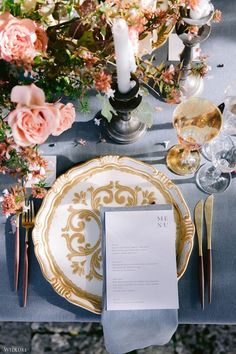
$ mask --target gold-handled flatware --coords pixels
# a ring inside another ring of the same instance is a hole
[[[212,297],[212,229],[213,213],[213,209],[214,197],[215,196],[211,195],[205,200],[204,210],[206,226],[207,236],[207,266],[208,286],[208,302],[211,303]]]
[[[29,230],[34,227],[35,217],[34,206],[33,201],[29,201],[28,205],[26,206],[26,210],[23,212],[22,217],[22,225],[25,229],[25,241],[24,260],[23,281],[23,307],[25,307],[27,303],[28,287],[28,280],[29,260],[28,256],[29,240]]]
[[[20,226],[20,213],[17,213],[16,216],[16,225],[15,240],[14,259],[14,289],[16,292],[18,288],[19,270],[20,252],[20,230],[19,232]]]
[[[199,265],[199,286],[202,309],[204,309],[204,272],[203,251],[202,245],[203,227],[203,200],[200,200],[196,205],[195,207],[194,214],[196,229],[198,240],[198,247],[199,255],[198,259]]]

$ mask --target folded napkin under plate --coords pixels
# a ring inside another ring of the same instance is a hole
[[[101,211],[102,231],[103,229],[102,242],[103,266],[104,281],[103,284],[103,307],[101,316],[101,320],[103,327],[104,338],[107,351],[114,354],[126,353],[133,350],[147,347],[153,345],[164,345],[169,342],[176,330],[178,325],[178,312],[176,309],[148,310],[107,310],[106,305],[106,274],[105,253],[106,249],[105,238],[105,212],[114,210],[114,208],[102,207]],[[138,210],[146,210],[148,206],[142,207],[144,208],[139,207]],[[116,208],[117,211],[125,209],[123,208]],[[152,206],[154,210],[156,206]]]

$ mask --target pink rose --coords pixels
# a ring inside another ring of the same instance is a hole
[[[7,61],[14,61],[18,62],[31,63],[36,55],[40,52],[46,50],[47,44],[47,38],[46,34],[43,29],[39,28],[32,20],[28,19],[18,19],[14,17],[8,13],[5,13],[0,16],[0,57]]]
[[[33,108],[23,107],[20,106],[10,113],[8,117],[8,122],[12,130],[12,132],[15,142],[20,146],[24,147],[37,144],[42,144],[49,136],[54,128],[58,123],[58,110],[54,108],[50,108],[46,106],[37,107]]]
[[[18,85],[13,88],[11,92],[11,101],[21,106],[29,106],[27,107],[36,106],[41,106],[45,104],[45,95],[42,89],[33,84],[30,85],[20,86],[18,86]]]
[[[66,104],[58,103],[53,104],[45,102],[45,96],[43,90],[33,84],[26,86],[16,86],[12,89],[11,96],[11,101],[17,104],[16,109],[9,114],[8,118],[8,122],[12,130],[13,137],[16,144],[24,147],[32,145],[41,144],[47,139],[50,134],[58,136],[64,131],[71,127],[75,119],[75,111],[74,106],[70,103]]]
[[[74,104],[68,103],[65,105],[61,103],[58,103],[54,105],[59,111],[60,113],[59,118],[59,122],[57,127],[53,130],[52,135],[57,136],[59,135],[66,130],[70,128],[75,120],[76,112],[75,114],[75,109],[73,105]]]

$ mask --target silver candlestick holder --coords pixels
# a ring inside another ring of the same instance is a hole
[[[181,75],[180,80],[180,89],[184,98],[188,98],[200,94],[203,88],[203,79],[199,76],[192,75],[190,69],[191,69],[194,53],[194,47],[200,44],[208,38],[211,32],[211,28],[210,23],[214,13],[214,9],[212,5],[212,10],[209,15],[198,20],[194,20],[188,17],[184,16],[182,17],[182,21],[176,25],[176,32],[179,37],[184,44],[184,48],[180,56],[180,60],[182,63]],[[187,30],[189,26],[198,26],[198,33],[190,36],[188,35]]]
[[[134,83],[134,87],[128,92],[124,94],[119,92],[117,82],[115,78],[112,84],[112,88],[115,92],[113,97],[109,99],[110,104],[115,109],[116,114],[113,114],[112,118],[109,123],[105,117],[104,119],[106,130],[107,135],[114,141],[120,144],[129,144],[134,142],[140,138],[147,130],[146,124],[143,123],[138,119],[136,109],[140,104],[142,100],[142,96],[139,93],[139,82],[137,78],[132,74],[132,80]]]

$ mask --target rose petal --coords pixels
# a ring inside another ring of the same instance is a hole
[[[40,105],[44,105],[45,103],[45,96],[43,90],[39,88],[36,85],[32,84],[29,86],[16,86],[12,89],[11,96],[11,101],[19,104],[25,106]]]
[[[9,12],[6,12],[1,15],[0,16],[0,31],[4,28],[9,21],[14,18]]]
[[[34,22],[32,20],[28,19],[22,19],[21,21],[20,19],[20,24],[25,27],[30,31],[28,32],[35,32],[36,28],[36,26]],[[17,21],[19,21],[18,19]]]
[[[31,89],[31,98],[30,105],[44,105],[45,103],[45,96],[44,91],[35,85],[33,84],[32,83],[30,87]]]
[[[65,105],[61,103],[57,103],[56,105],[59,111],[59,123],[57,127],[55,126],[52,132],[52,135],[57,136],[69,129],[70,129],[75,120],[76,115],[74,106],[70,103],[68,103]]]

